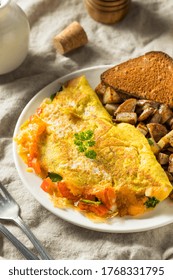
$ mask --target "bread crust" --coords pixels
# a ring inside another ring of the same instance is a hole
[[[134,97],[148,99],[167,104],[173,108],[173,60],[170,56],[165,53],[157,51],[152,51],[133,59],[127,61],[109,69],[101,74],[101,80],[103,84],[113,87],[118,92],[127,94]]]

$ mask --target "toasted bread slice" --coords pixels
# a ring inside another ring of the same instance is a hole
[[[124,93],[139,98],[143,98],[152,100],[156,101],[160,103],[165,103],[172,107],[173,107],[173,59],[165,53],[152,51],[141,56],[137,58],[132,59],[125,62],[105,71],[101,76],[101,80],[102,84],[113,87],[116,91]]]

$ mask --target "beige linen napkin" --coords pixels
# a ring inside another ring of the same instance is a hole
[[[22,183],[15,167],[12,152],[12,137],[15,125],[22,110],[32,97],[41,89],[55,79],[76,70],[96,65],[109,64],[116,64],[129,58],[137,56],[151,50],[162,50],[173,56],[172,44],[173,40],[172,28],[173,24],[172,11],[173,5],[172,0],[160,1],[140,0],[132,1],[131,9],[123,21],[113,25],[105,25],[94,21],[87,13],[82,0],[45,0],[31,1],[16,0],[28,16],[31,28],[30,46],[27,58],[19,68],[11,73],[0,76],[0,180],[9,190],[21,207],[22,217],[50,254],[56,259],[156,259],[166,259],[173,258],[173,239],[171,238],[173,230],[173,224],[145,232],[138,233],[116,234],[96,232],[78,227],[62,220],[43,208],[28,191]],[[63,56],[55,52],[52,43],[53,37],[75,20],[83,26],[89,38],[89,44],[73,52]],[[7,259],[24,259],[4,237],[0,235],[0,257]],[[32,245],[18,227],[8,222],[7,227],[27,246],[32,249]]]

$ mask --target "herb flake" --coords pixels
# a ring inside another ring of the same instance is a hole
[[[50,97],[51,101],[53,101],[56,96],[56,93],[53,93]]]
[[[89,204],[99,205],[103,203],[100,201],[95,201],[86,199],[82,199],[79,201]]]
[[[149,138],[147,139],[150,146],[154,145],[154,142],[152,138]]]
[[[93,150],[89,149],[89,148],[94,146],[96,142],[92,139],[93,135],[94,135],[93,131],[89,130],[85,130],[87,131],[84,131],[77,133],[74,134],[75,140],[74,139],[74,144],[78,147],[78,151],[81,152],[85,152],[85,155],[87,158],[94,159],[96,158],[96,152]]]
[[[96,152],[93,150],[89,150],[85,152],[85,155],[87,158],[94,159],[96,158]]]
[[[52,181],[53,182],[58,182],[62,180],[63,179],[62,176],[59,175],[59,174],[51,172],[48,172],[48,176]]]
[[[143,204],[146,205],[147,208],[154,208],[160,201],[153,196],[154,197],[148,197],[148,200]]]

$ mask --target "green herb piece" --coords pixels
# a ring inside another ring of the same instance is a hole
[[[99,205],[103,203],[100,201],[95,201],[84,199],[82,199],[79,201],[89,204]]]
[[[153,196],[154,197],[148,197],[148,200],[143,204],[145,204],[147,208],[154,208],[160,201]]]
[[[85,140],[87,140],[91,139],[93,135],[93,131],[89,130],[85,132],[84,133]]]
[[[92,138],[94,134],[93,131],[89,130],[85,131],[84,131],[77,133],[74,134],[75,139],[74,142],[75,145],[79,147],[78,148],[79,152],[85,152],[85,156],[91,159],[95,159],[96,157],[96,152],[93,150],[89,150],[88,148],[93,146],[95,145],[95,141],[90,138]]]
[[[154,145],[154,142],[152,138],[149,138],[147,139],[150,146]]]
[[[93,132],[90,130],[86,131],[85,132],[83,131],[79,133],[75,133],[74,135],[77,140],[79,140],[83,141],[91,139],[93,135]]]
[[[56,93],[52,94],[50,97],[51,101],[54,101],[52,100],[56,97]]]
[[[93,159],[95,159],[97,154],[96,153],[94,150],[89,150],[85,152],[85,156],[88,158]]]
[[[53,182],[58,182],[62,180],[63,179],[62,176],[61,176],[58,174],[51,172],[53,173],[48,172],[48,176],[52,181]]]
[[[82,144],[82,145],[78,147],[79,152],[85,152],[86,151],[86,147]]]
[[[93,140],[91,140],[87,142],[86,145],[90,147],[94,146],[95,145],[95,141]]]
[[[76,139],[75,141],[74,139],[74,144],[78,146],[82,146],[83,144],[84,143],[80,140]]]

